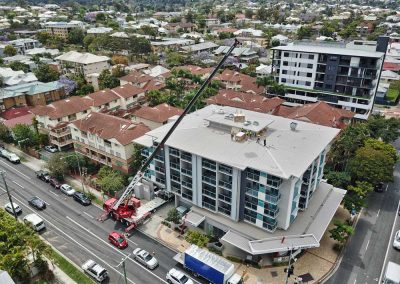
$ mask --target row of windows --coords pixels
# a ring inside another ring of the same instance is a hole
[[[298,80],[283,78],[281,78],[281,81],[282,83],[293,84],[304,86],[311,86],[311,82],[309,81]]]
[[[298,53],[290,54],[290,52],[284,52],[284,57],[290,57],[297,58],[308,59],[313,60],[315,55],[313,54]]]
[[[309,72],[293,71],[282,69],[282,74],[292,75],[296,76],[295,75],[304,77],[308,77],[310,78],[312,77],[312,73]]]
[[[282,65],[284,66],[288,66],[304,68],[312,69],[313,68],[313,64],[309,63],[290,62],[290,63],[287,61],[283,61]]]

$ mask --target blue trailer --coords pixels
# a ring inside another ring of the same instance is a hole
[[[185,269],[189,270],[196,276],[200,276],[214,284],[242,284],[242,280],[240,276],[234,273],[235,269],[233,264],[222,257],[221,257],[206,250],[202,249],[195,245],[191,245],[183,254],[178,254],[174,259],[181,263]]]

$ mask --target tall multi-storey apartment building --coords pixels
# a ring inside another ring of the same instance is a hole
[[[273,48],[273,74],[277,82],[285,85],[287,91],[284,97],[290,101],[303,103],[321,101],[352,111],[356,113],[356,118],[363,119],[367,119],[371,113],[378,86],[381,71],[384,58],[385,44],[378,41],[377,49],[384,52],[373,51],[351,48],[308,45],[296,45],[280,46]]]
[[[48,22],[44,24],[47,33],[48,33],[52,35],[57,36],[64,39],[67,39],[69,33],[72,29],[77,28],[82,28],[82,30],[85,26],[84,22],[78,21],[71,21],[69,22]]]
[[[208,232],[221,237],[233,246],[242,250],[243,239],[249,242],[258,239],[268,243],[261,245],[266,247],[253,255],[280,251],[280,242],[271,246],[270,240],[280,236],[298,236],[293,241],[309,247],[316,246],[342,199],[344,191],[333,187],[322,181],[326,152],[340,130],[262,113],[228,107],[210,105],[185,117],[164,146],[163,151],[156,156],[146,173],[146,178],[174,193],[176,197],[176,204],[184,204],[191,207],[191,211],[186,217],[186,222],[190,225],[203,228]],[[144,147],[143,155],[147,157],[173,124],[169,123],[151,131],[134,141]],[[314,232],[315,222],[322,231]],[[299,210],[305,210],[302,216],[298,216]]]

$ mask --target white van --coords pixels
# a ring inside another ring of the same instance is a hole
[[[45,224],[43,220],[36,214],[33,213],[33,214],[26,215],[23,219],[24,223],[29,225],[30,226],[37,232],[38,232],[43,229],[45,229]]]

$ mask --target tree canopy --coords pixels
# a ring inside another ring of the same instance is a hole
[[[5,46],[3,51],[4,55],[9,56],[13,56],[17,54],[17,49],[11,45],[6,45],[8,46]]]
[[[49,82],[56,81],[59,79],[60,75],[59,73],[48,65],[46,64],[40,64],[36,70],[34,72],[39,81],[44,82]]]
[[[101,89],[110,88],[114,88],[120,85],[119,79],[115,76],[107,69],[102,71],[98,79],[99,81],[99,88]]]

